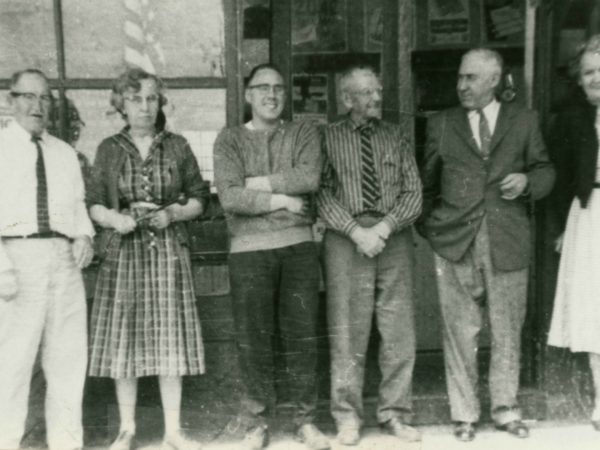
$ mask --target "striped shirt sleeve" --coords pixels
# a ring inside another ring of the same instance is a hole
[[[401,157],[400,172],[401,187],[393,206],[383,219],[388,225],[392,231],[399,230],[415,222],[421,213],[422,205],[422,187],[414,155],[411,146],[404,136],[401,136],[399,143]]]
[[[358,225],[347,207],[344,206],[336,197],[335,193],[340,183],[337,177],[336,172],[328,157],[328,150],[325,148],[323,152],[323,168],[321,180],[321,186],[317,198],[319,213],[322,218],[330,228],[349,236],[350,234]],[[328,145],[324,138],[323,143],[325,147]]]

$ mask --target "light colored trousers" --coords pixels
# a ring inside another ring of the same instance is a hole
[[[411,400],[412,376],[415,359],[415,341],[413,299],[413,286],[414,252],[411,228],[388,237],[385,249],[377,257],[369,258],[357,252],[356,246],[349,238],[328,230],[324,239],[325,266],[327,293],[327,308],[331,353],[331,412],[339,429],[346,426],[361,427],[363,420],[363,405],[362,398],[366,356],[374,316],[380,334],[379,361],[382,377],[379,389],[377,420],[381,423],[398,416],[402,421],[409,421],[412,413]]]
[[[65,239],[4,239],[3,243],[17,273],[18,295],[11,300],[0,300],[0,449],[18,449],[24,433],[32,369],[39,349],[41,353],[41,362],[47,384],[45,406],[48,445],[51,450],[68,450],[83,447],[82,412],[82,402],[87,360],[86,304],[81,273],[74,260],[70,242]]]
[[[520,418],[517,397],[519,382],[521,346],[521,332],[525,317],[527,292],[528,269],[513,271],[498,271],[492,265],[487,224],[484,220],[476,238],[464,257],[458,262],[451,262],[434,253],[439,297],[442,312],[444,354],[446,377],[452,421],[477,422],[480,417],[480,405],[477,394],[478,388],[478,373],[477,360],[478,336],[482,327],[482,314],[487,308],[491,331],[491,359],[489,373],[492,418],[496,424],[501,425]]]

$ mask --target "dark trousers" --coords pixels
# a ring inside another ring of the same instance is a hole
[[[313,421],[317,398],[316,367],[317,358],[316,345],[316,329],[318,309],[319,265],[316,246],[312,241],[271,250],[257,251],[230,254],[229,261],[231,288],[239,358],[245,389],[241,413],[250,426],[265,422],[265,415],[276,402],[274,380],[274,340],[277,320],[282,341],[283,357],[288,375],[290,399],[294,407],[294,423],[298,426]]]

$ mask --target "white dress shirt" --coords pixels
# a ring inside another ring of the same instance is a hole
[[[6,271],[12,269],[12,264],[0,239],[0,275],[1,273]]]
[[[500,107],[500,104],[497,100],[493,99],[489,104],[482,109],[482,111],[485,116],[487,120],[492,137],[495,129]],[[479,133],[479,126],[480,116],[477,110],[472,110],[468,112],[468,117],[471,130],[474,137],[477,143],[478,147],[482,148],[481,147],[481,141]]]
[[[4,129],[0,130],[0,236],[24,236],[38,232],[37,217],[37,180],[36,171],[37,147],[31,140],[31,135],[14,120]],[[88,215],[85,203],[85,190],[79,162],[75,150],[66,143],[44,132],[40,141],[43,151],[48,191],[49,220],[51,229],[72,238],[84,235],[93,237],[94,229]]]

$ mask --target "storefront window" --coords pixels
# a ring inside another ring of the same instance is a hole
[[[168,128],[172,131],[185,136],[188,140],[196,157],[204,179],[213,182],[212,147],[219,130],[225,125],[225,90],[199,90],[175,89],[166,91],[168,103],[164,108],[167,119]],[[120,116],[109,104],[110,90],[69,90],[67,94],[68,104],[67,136],[76,137],[70,143],[92,163],[94,159],[97,147],[104,138],[116,133],[124,127],[125,123]]]
[[[225,77],[224,24],[222,0],[105,0],[101,2],[94,0],[62,0],[65,41],[66,67],[67,76],[78,78],[112,78],[122,71],[126,65],[137,65],[167,78],[182,77]]]
[[[40,69],[52,78],[57,76],[57,54],[53,16],[53,0],[0,0],[0,78],[9,78],[14,71],[29,67]]]

